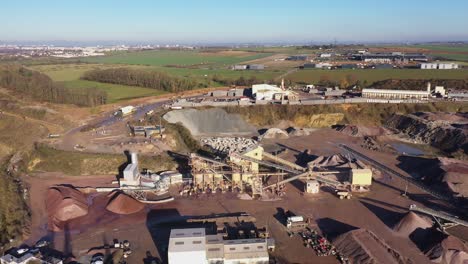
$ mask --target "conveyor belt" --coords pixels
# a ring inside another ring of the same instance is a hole
[[[291,168],[301,171],[305,171],[306,169],[303,167],[296,164],[283,159],[276,156],[270,154],[266,152],[264,152],[263,155],[264,158],[267,158],[278,163],[280,163]]]
[[[253,162],[269,167],[275,168],[279,170],[281,170],[292,173],[297,175],[298,174],[302,173],[304,171],[300,171],[293,169],[292,168],[280,165],[270,162],[253,158],[243,155],[238,155],[232,154],[239,158],[252,162]]]
[[[357,157],[375,167],[381,171],[381,172],[389,174],[400,178],[410,183],[418,188],[423,191],[431,195],[436,198],[446,201],[450,201],[451,202],[456,201],[452,197],[439,193],[431,189],[427,186],[412,178],[403,175],[375,160],[343,144],[338,145],[343,149],[349,152],[353,155]]]
[[[461,225],[466,226],[468,227],[468,222],[460,219],[454,216],[431,209],[423,207],[418,206],[414,204],[408,208],[412,211],[420,212],[421,213],[432,216],[437,217],[444,220]]]

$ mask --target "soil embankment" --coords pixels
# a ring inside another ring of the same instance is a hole
[[[399,167],[412,175],[413,177],[421,179],[425,184],[439,188],[452,193],[454,195],[460,196],[465,198],[468,197],[468,162],[456,159],[442,158],[437,158],[433,159],[405,156],[401,156],[399,159],[400,163]]]
[[[445,152],[450,153],[458,151],[462,151],[466,154],[468,154],[468,113],[431,113],[421,112],[419,113],[411,114],[407,115],[395,114],[386,121],[386,126],[390,128],[398,131],[406,135],[415,141],[431,145]]]

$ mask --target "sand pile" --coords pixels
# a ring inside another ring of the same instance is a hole
[[[259,137],[260,140],[267,139],[285,139],[289,138],[289,136],[287,132],[281,129],[277,128],[271,128],[269,129]]]
[[[313,132],[317,130],[313,128],[298,128],[292,127],[288,129],[288,132],[289,136],[307,136],[311,134]]]
[[[343,234],[334,239],[333,243],[340,253],[349,258],[351,263],[377,264],[378,263],[404,263],[400,256],[400,254],[392,249],[383,241],[379,239],[376,235],[369,231],[364,229],[356,229]]]
[[[49,189],[47,194],[46,207],[48,215],[48,226],[49,230],[58,231],[63,230],[64,223],[70,220],[86,215],[88,212],[88,206],[87,202],[86,197],[83,193],[71,187],[57,186]]]
[[[409,212],[397,223],[393,229],[396,232],[401,235],[408,236],[408,237],[414,232],[417,230],[422,230],[431,228],[433,224],[431,223],[433,222],[428,219],[420,216],[413,212]]]
[[[115,191],[109,194],[110,199],[106,207],[107,210],[117,214],[132,214],[140,211],[144,208],[144,204],[140,202],[132,197],[122,192]]]
[[[448,236],[443,240],[430,249],[427,253],[427,255],[431,260],[432,262],[444,264],[461,264],[468,263],[468,249],[466,245],[462,241],[457,238],[452,236]]]
[[[201,110],[193,109],[187,109],[168,112],[162,117],[170,123],[181,123],[191,132],[193,136],[205,136],[236,135],[256,135],[257,133],[255,127],[249,124],[240,117],[242,116],[235,114],[229,114],[222,109],[214,108]]]

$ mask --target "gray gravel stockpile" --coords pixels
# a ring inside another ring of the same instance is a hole
[[[195,109],[187,109],[170,111],[163,116],[165,120],[171,123],[181,123],[191,132],[193,136],[209,136],[216,135],[214,136],[227,135],[257,135],[256,128],[245,121],[238,115],[234,114],[229,114],[222,109],[214,108],[210,109],[199,110]]]

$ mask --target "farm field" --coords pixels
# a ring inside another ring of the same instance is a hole
[[[99,69],[103,69],[123,67],[122,65],[102,64],[94,64],[78,63],[76,64],[53,64],[45,65],[29,66],[29,69],[36,70],[49,76],[53,80],[59,82],[77,80],[87,71]],[[141,66],[136,66],[130,65],[127,67],[146,69],[150,69],[153,67]]]
[[[468,45],[409,45],[405,46],[387,46],[382,48],[390,50],[394,49],[398,49],[402,51],[409,52],[416,52],[425,53],[435,58],[439,58],[446,59],[454,61],[468,62]],[[379,49],[379,47],[374,47],[374,49]]]
[[[288,79],[294,82],[309,83],[316,83],[322,80],[327,80],[339,82],[343,79],[350,75],[358,80],[365,81],[369,84],[378,81],[388,79],[464,79],[468,78],[468,70],[431,70],[409,69],[381,69],[359,70],[327,70],[313,69],[311,70],[301,70],[287,76]]]
[[[115,84],[102,83],[98,82],[83,80],[73,80],[69,81],[62,82],[66,88],[73,89],[82,89],[96,88],[106,92],[108,96],[108,103],[114,103],[123,100],[132,99],[150,96],[155,96],[167,93],[166,92],[154,89],[145,88],[132,86],[128,86]]]
[[[85,58],[84,61],[94,63],[126,64],[137,65],[162,66],[169,65],[188,66],[192,65],[227,66],[234,64],[266,57],[273,55],[270,53],[261,53],[242,51],[220,51],[210,52],[188,51],[160,50],[152,50],[150,51],[121,53],[113,55],[100,57]]]

